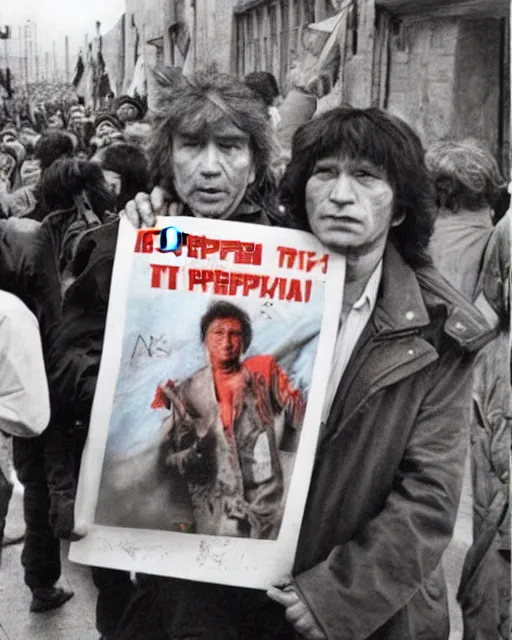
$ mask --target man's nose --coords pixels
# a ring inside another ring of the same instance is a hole
[[[329,197],[332,202],[341,205],[354,203],[356,198],[353,186],[352,178],[344,172],[342,172],[334,185]]]
[[[205,147],[202,154],[201,163],[201,173],[205,175],[215,175],[220,173],[219,154],[218,146],[210,142]]]

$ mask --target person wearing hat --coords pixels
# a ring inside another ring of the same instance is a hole
[[[136,98],[126,95],[121,96],[115,101],[113,111],[118,119],[126,125],[132,123],[142,120],[146,111],[142,102]]]
[[[97,117],[94,123],[95,134],[89,143],[94,150],[105,147],[114,142],[118,142],[124,139],[123,133],[124,125],[114,114],[104,113]]]

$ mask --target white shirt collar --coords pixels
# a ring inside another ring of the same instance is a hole
[[[377,297],[382,275],[383,262],[381,260],[378,264],[367,283],[362,295],[353,305],[351,309],[360,310],[367,304],[372,311],[376,304]]]

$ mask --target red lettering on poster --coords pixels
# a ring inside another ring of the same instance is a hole
[[[296,269],[308,272],[311,272],[316,266],[320,266],[324,275],[327,271],[328,263],[328,254],[318,257],[314,251],[304,251],[289,247],[279,246],[277,247],[278,255],[278,264],[279,268]]]
[[[159,230],[155,230],[139,229],[137,233],[136,243],[134,251],[137,252],[148,253],[152,253],[154,249],[153,239],[156,234],[157,236],[160,232]]]
[[[188,291],[194,291],[198,286],[205,294],[210,284],[214,294],[234,296],[239,295],[246,297],[253,292],[257,292],[259,298],[266,298],[297,302],[308,302],[311,296],[312,280],[291,279],[279,277],[273,278],[269,276],[249,273],[228,272],[220,270],[200,269],[189,269]]]
[[[151,264],[150,266],[152,270],[151,287],[154,288],[166,288],[170,290],[175,290],[177,287],[177,274],[180,267],[167,265]],[[167,285],[162,285],[162,275],[166,273],[168,274]]]

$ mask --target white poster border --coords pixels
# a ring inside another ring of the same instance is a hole
[[[330,254],[325,283],[325,304],[319,341],[300,441],[296,456],[280,532],[277,540],[262,540],[115,527],[93,524],[110,420],[121,362],[127,303],[137,230],[125,219],[121,218],[111,288],[103,354],[91,416],[91,426],[83,455],[75,509],[75,522],[86,526],[88,533],[83,539],[70,545],[69,560],[82,564],[238,586],[265,589],[281,577],[291,573],[313,467],[324,402],[341,312],[345,266],[344,257]],[[186,233],[216,238],[268,243],[269,237],[288,246],[302,246],[319,254],[327,253],[325,247],[313,236],[302,231],[223,221],[179,217],[175,218],[158,218],[157,227],[174,226]],[[154,254],[159,262],[165,262],[165,254]],[[264,265],[258,269],[270,273]]]

